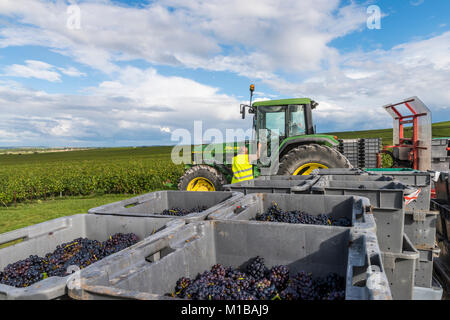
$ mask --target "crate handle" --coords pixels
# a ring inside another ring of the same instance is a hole
[[[29,236],[23,232],[20,232],[24,230],[14,230],[16,231],[9,232],[2,235],[0,235],[0,245],[3,246],[3,245],[8,246],[12,245],[17,241],[21,242],[25,241],[29,239]]]
[[[303,185],[299,186],[295,186],[291,188],[291,191],[297,192],[301,192],[309,190],[316,182],[318,182],[321,177],[322,176],[313,176],[315,177],[309,180],[305,180],[305,182]]]
[[[40,224],[19,229],[2,234],[0,234],[0,245],[7,244],[18,240],[25,241],[31,239],[40,237],[50,235],[57,231],[65,229],[72,225],[72,221],[69,216],[62,218],[58,218],[54,220],[41,223],[46,224],[46,228],[42,228],[45,229],[40,231],[38,227]]]
[[[175,251],[170,245],[169,239],[167,237],[160,239],[158,239],[151,244],[153,247],[151,253],[149,254],[145,257],[145,261],[152,263],[153,263],[162,259],[162,258]]]

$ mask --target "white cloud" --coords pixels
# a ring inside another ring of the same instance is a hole
[[[68,67],[70,68],[57,68],[60,72],[68,76],[73,77],[78,77],[87,76],[87,74],[79,71],[79,70],[73,67]]]
[[[92,94],[97,95],[108,96],[112,98],[118,97],[127,99],[134,102],[133,106],[140,107],[162,107],[170,108],[173,113],[170,117],[189,117],[188,113],[193,114],[193,118],[198,117],[198,112],[203,112],[206,110],[212,110],[218,118],[226,120],[231,118],[235,115],[232,106],[238,108],[237,101],[230,97],[218,93],[218,89],[204,85],[189,79],[178,77],[165,77],[160,75],[153,69],[142,70],[137,68],[127,67],[121,70],[118,80],[112,81],[105,81],[95,88],[91,88]],[[159,117],[158,112],[151,111],[151,117]],[[161,113],[166,113],[163,108]]]
[[[411,0],[410,3],[412,6],[419,6],[424,3],[425,0]]]
[[[339,7],[341,0],[288,0],[281,2],[274,0],[225,1],[219,0],[204,1],[196,0],[163,0],[152,3],[143,8],[120,7],[108,1],[87,1],[79,4],[82,17],[80,30],[66,29],[66,3],[62,1],[48,2],[33,0],[3,0],[0,6],[0,14],[17,18],[22,25],[8,25],[0,31],[0,46],[43,45],[51,48],[55,51],[72,57],[77,61],[109,73],[119,71],[115,62],[134,59],[141,59],[158,64],[181,65],[193,68],[230,71],[257,79],[271,77],[278,69],[290,72],[320,69],[321,63],[337,53],[327,45],[330,41],[361,28],[366,22],[365,9],[355,4]]]
[[[24,65],[15,64],[5,67],[2,76],[6,76],[28,78],[33,78],[45,80],[52,82],[61,82],[61,75],[58,71],[68,76],[75,77],[86,76],[86,74],[79,71],[75,67],[63,68],[58,68],[45,62],[33,60],[26,60]]]
[[[240,101],[233,97],[220,93],[218,89],[188,79],[177,77],[166,77],[159,74],[153,69],[141,70],[130,67],[121,69],[118,79],[102,83],[98,86],[89,88],[83,95],[50,94],[25,88],[14,82],[0,82],[0,105],[2,116],[0,130],[4,130],[15,136],[22,144],[55,145],[118,145],[130,143],[140,145],[171,143],[170,134],[174,129],[181,128],[192,129],[193,121],[202,119],[204,130],[211,128],[219,128],[225,132],[225,128],[250,128],[250,120],[240,120],[239,107]],[[0,137],[0,142],[4,144],[16,141]]]
[[[60,82],[60,75],[58,72],[52,71],[53,67],[49,64],[40,61],[30,60],[26,60],[26,65],[22,65],[14,64],[5,68],[4,76],[8,76],[28,78],[35,78],[45,80],[52,82]]]
[[[322,125],[332,126],[340,130],[376,128],[391,126],[390,118],[381,107],[386,104],[400,101],[411,96],[417,96],[434,111],[441,114],[450,107],[450,79],[449,75],[450,65],[450,31],[428,39],[398,45],[389,50],[377,50],[370,52],[354,52],[340,57],[339,68],[320,72],[300,83],[291,83],[287,85],[272,83],[280,92],[297,96],[309,96],[321,103],[315,112],[317,118]]]

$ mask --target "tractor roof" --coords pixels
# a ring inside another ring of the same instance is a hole
[[[254,108],[255,107],[262,106],[275,106],[292,105],[309,104],[311,103],[311,99],[307,98],[296,98],[294,99],[289,99],[273,100],[261,101],[253,103]]]

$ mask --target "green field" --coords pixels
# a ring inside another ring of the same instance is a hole
[[[173,165],[170,159],[171,147],[141,147],[137,148],[106,148],[64,152],[57,152],[22,154],[0,154],[0,233],[63,216],[79,213],[86,213],[90,208],[131,197],[136,194],[165,189],[164,183],[169,182],[176,183],[183,172],[183,165]],[[392,129],[379,130],[329,133],[342,139],[365,138],[382,138],[385,145],[392,143]],[[450,122],[433,123],[433,137],[450,137]],[[16,197],[17,207],[14,206],[14,193]]]
[[[16,206],[18,207],[4,207],[0,208],[0,233],[7,232],[16,229],[39,223],[64,216],[82,213],[86,213],[91,208],[118,201],[131,197],[128,195],[118,195],[112,195],[78,196],[58,198],[45,201],[38,200],[31,203],[21,203]]]
[[[114,148],[94,149],[79,151],[39,153],[35,154],[18,154],[0,155],[0,204],[6,206],[16,202],[64,196],[70,196],[104,194],[138,194],[151,190],[163,188],[166,182],[178,180],[183,171],[183,166],[173,164],[170,158],[171,154],[171,147],[143,147],[141,148]]]

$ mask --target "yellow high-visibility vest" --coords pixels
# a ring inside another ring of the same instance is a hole
[[[248,154],[239,154],[233,158],[232,166],[233,174],[232,183],[234,183],[253,179],[253,168],[252,164],[250,164],[248,156]]]

